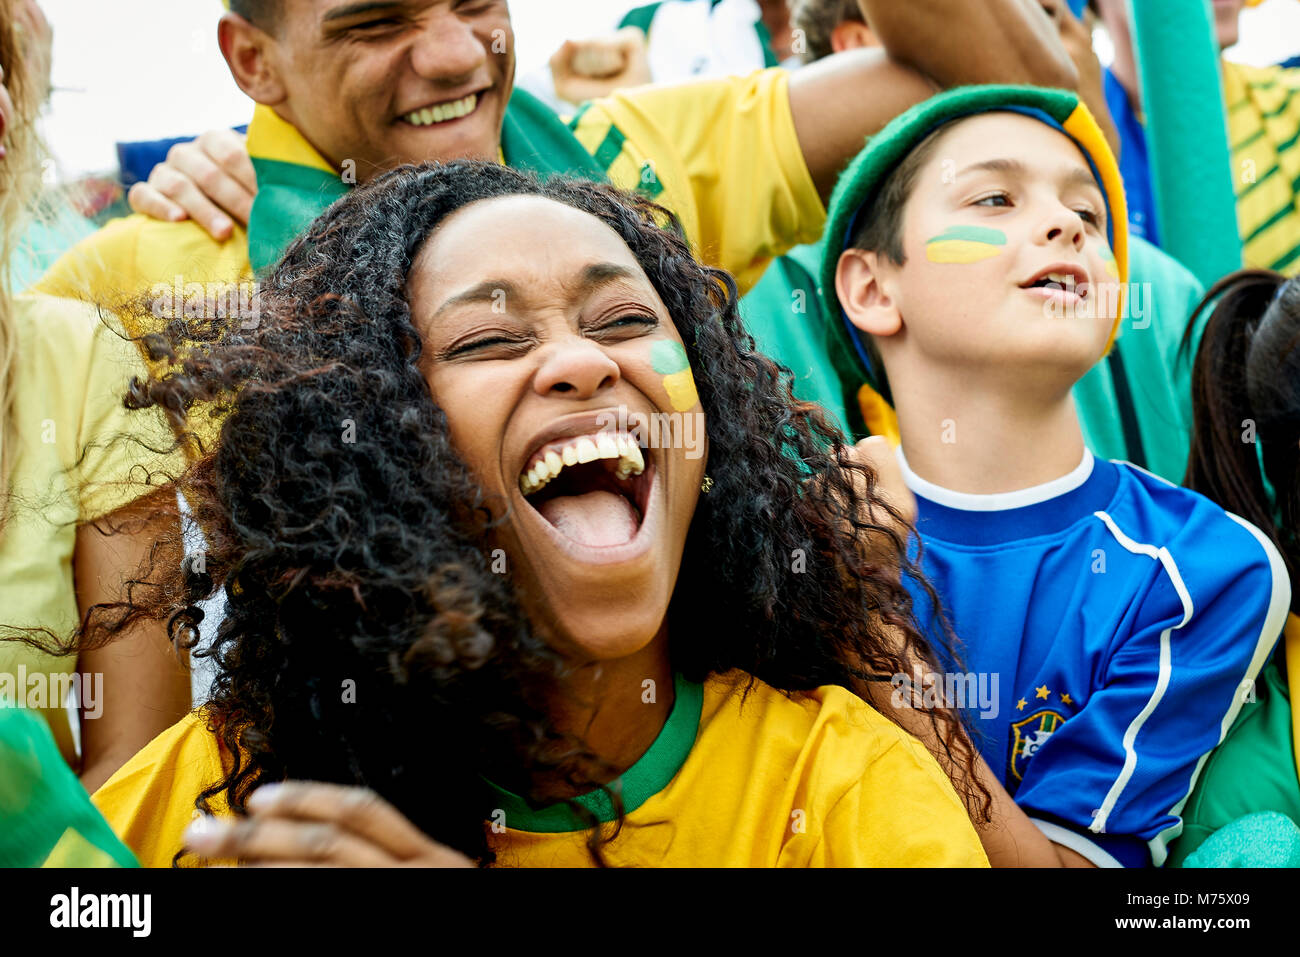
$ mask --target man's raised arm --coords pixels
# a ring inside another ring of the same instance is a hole
[[[853,50],[831,56],[797,71],[790,79],[789,96],[796,131],[809,171],[823,199],[827,199],[840,171],[870,137],[894,116],[940,89],[970,83],[1019,83],[1075,89],[1078,73],[1060,38],[1058,26],[1039,0],[859,0],[860,7],[885,49]]]

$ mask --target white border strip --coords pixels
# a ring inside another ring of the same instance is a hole
[[[1042,503],[1070,492],[1083,485],[1092,474],[1095,462],[1092,452],[1085,447],[1081,464],[1065,475],[1046,483],[1010,492],[985,494],[956,492],[931,483],[917,475],[909,467],[901,445],[895,451],[905,484],[916,494],[928,500],[957,510],[982,512],[1007,510]]]
[[[1183,616],[1180,622],[1162,631],[1159,646],[1159,667],[1156,685],[1148,702],[1127,728],[1122,740],[1125,753],[1125,760],[1122,770],[1110,789],[1089,829],[1095,833],[1104,833],[1107,820],[1136,769],[1137,757],[1134,747],[1135,740],[1145,722],[1158,706],[1168,686],[1171,675],[1171,632],[1186,625],[1194,613],[1192,600],[1174,560],[1166,548],[1136,542],[1123,533],[1107,513],[1099,511],[1094,513],[1107,527],[1122,547],[1131,553],[1147,555],[1160,563],[1169,576],[1183,607]]]
[[[1077,832],[1053,823],[1035,818],[1029,818],[1048,839],[1054,843],[1067,847],[1089,860],[1098,867],[1121,868],[1125,865],[1098,845]]]

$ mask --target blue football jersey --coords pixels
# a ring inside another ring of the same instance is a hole
[[[1290,604],[1290,585],[1279,553],[1256,528],[1196,493],[1177,487],[1130,464],[1095,460],[1089,452],[1075,472],[1047,485],[1002,495],[967,495],[938,488],[912,473],[900,451],[906,481],[917,496],[923,570],[937,590],[959,644],[960,662],[948,662],[947,695],[971,717],[980,752],[1020,805],[1049,838],[1107,867],[1163,864],[1166,844],[1181,832],[1180,814],[1206,755],[1221,742],[1282,630]],[[927,635],[936,636],[939,625],[923,591],[911,582],[918,619]]]

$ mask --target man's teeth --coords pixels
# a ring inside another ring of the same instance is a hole
[[[594,461],[598,459],[618,459],[618,465],[614,475],[620,480],[643,473],[645,465],[642,452],[638,444],[628,436],[608,433],[599,433],[592,437],[582,437],[573,439],[557,450],[552,448],[534,462],[530,469],[519,476],[519,484],[523,495],[529,495],[537,491],[559,475],[564,467]]]
[[[1043,278],[1047,281],[1057,283],[1064,287],[1073,288],[1076,283],[1076,278],[1074,274],[1070,274],[1054,272],[1050,272]]]
[[[412,112],[404,115],[403,119],[412,125],[423,126],[435,124],[462,117],[473,111],[477,103],[478,94],[470,94],[462,99]]]

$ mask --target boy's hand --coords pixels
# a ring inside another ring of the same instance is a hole
[[[242,135],[229,129],[207,131],[196,139],[171,146],[165,161],[154,167],[145,183],[135,183],[126,196],[133,211],[161,220],[174,222],[192,218],[217,240],[225,240],[232,234],[235,220],[246,227],[257,190],[256,176]]]
[[[211,860],[234,859],[251,866],[299,867],[310,866],[377,867],[474,867],[467,856],[429,839],[391,805],[369,789],[308,782],[290,782],[260,787],[247,801],[247,819],[201,818],[186,830],[186,848]]]

